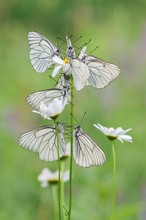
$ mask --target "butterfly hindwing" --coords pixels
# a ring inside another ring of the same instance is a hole
[[[96,143],[79,127],[81,126],[79,126],[75,128],[74,133],[74,157],[76,164],[77,164],[83,167],[89,167],[95,165],[102,165],[106,160],[105,154],[104,153]]]
[[[39,158],[42,160],[47,161],[53,161],[58,160],[57,146],[56,135],[56,130],[54,126],[44,126],[39,128],[25,133],[21,135],[18,139],[18,144],[22,147],[31,151],[40,153],[39,154]],[[60,156],[61,158],[64,154],[65,150],[65,143],[63,134],[63,130],[62,125],[59,124],[58,126],[59,142],[59,146]]]
[[[89,77],[87,81],[86,85],[91,85],[96,88],[100,89],[105,87],[116,78],[119,76],[120,72],[120,71],[119,67],[114,64],[106,62],[94,56],[85,54],[86,49],[86,45],[85,47],[83,47],[80,53],[79,58],[81,60],[88,66],[89,70]]]
[[[89,77],[89,70],[86,64],[81,61],[77,59],[72,59],[70,62],[71,71],[73,76],[74,82],[76,89],[76,90],[80,90],[83,89],[86,84],[87,81]]]

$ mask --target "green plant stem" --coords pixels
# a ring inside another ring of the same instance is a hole
[[[115,206],[115,202],[116,188],[116,158],[115,149],[113,141],[112,142],[112,147],[113,161],[113,188],[112,203],[112,209],[111,220],[114,220],[114,216]]]
[[[59,139],[58,126],[56,120],[54,120],[56,132],[56,139],[57,147],[58,161],[58,174],[59,172],[58,177],[58,204],[59,216],[59,220],[61,220],[61,180],[60,176],[61,166],[60,158],[59,143]]]
[[[70,177],[69,192],[69,211],[68,215],[69,214],[68,218],[69,220],[71,219],[72,205],[72,181],[73,165],[73,117],[72,117],[74,113],[74,92],[73,81],[73,77],[71,77],[71,110],[70,114],[71,113],[70,115],[71,119],[70,123],[71,127],[71,138],[70,142],[71,148],[70,163]]]
[[[57,195],[56,186],[52,186],[53,197],[54,205],[54,220],[57,220]]]
[[[62,195],[61,193],[62,202],[62,206],[65,207],[65,198],[64,185],[64,181],[61,181],[61,191]],[[63,161],[61,161],[61,167],[62,175],[64,173],[65,169],[65,162]],[[65,210],[63,210],[63,220],[65,220]]]

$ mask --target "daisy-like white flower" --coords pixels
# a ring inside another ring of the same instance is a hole
[[[59,181],[58,176],[59,178],[59,174],[58,170],[55,172],[51,172],[48,168],[44,168],[40,174],[38,176],[38,180],[41,184],[41,187],[47,187],[49,183],[52,184],[57,184]],[[61,181],[66,182],[69,180],[69,170],[66,170],[64,173],[60,172],[60,177]]]
[[[104,134],[106,135],[108,139],[112,141],[116,139],[120,140],[123,144],[123,141],[132,142],[132,138],[131,136],[126,134],[128,131],[133,130],[130,128],[131,129],[127,129],[125,130],[120,127],[116,128],[118,129],[111,128],[113,127],[108,128],[103,126],[98,123],[97,126],[95,123],[94,126]]]
[[[47,105],[45,103],[41,102],[40,106],[40,110],[39,111],[33,110],[33,112],[39,114],[43,117],[45,118],[43,119],[49,119],[47,120],[55,119],[61,114],[66,104],[67,100],[68,99],[63,99],[63,97],[60,99],[57,98],[53,99],[53,101]]]

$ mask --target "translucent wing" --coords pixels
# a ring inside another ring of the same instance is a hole
[[[74,133],[74,159],[76,163],[77,164],[83,167],[89,167],[95,165],[102,165],[106,160],[105,154],[104,153],[94,141],[93,141],[79,126],[75,128]]]
[[[61,75],[58,80],[57,85],[56,83],[55,88],[62,89],[64,89],[64,86],[66,88],[70,88],[70,76],[65,74],[61,74]]]
[[[80,90],[83,89],[86,84],[89,77],[89,70],[87,65],[81,61],[76,59],[72,59],[70,62],[70,66],[74,81],[76,89],[76,90]]]
[[[54,126],[45,126],[28,132],[21,135],[18,139],[18,144],[22,147],[31,151],[40,153],[39,154],[39,158],[42,160],[47,161],[54,161],[58,159],[57,148],[56,135],[56,131]],[[63,135],[63,130],[62,125],[60,125],[58,126],[59,136],[59,145],[60,157],[62,157],[64,155],[65,151],[65,143]]]
[[[32,93],[27,97],[27,101],[29,105],[38,111],[40,110],[40,105],[42,101],[45,105],[49,106],[47,105],[52,102],[55,98],[61,99],[63,97],[65,100],[66,98],[68,102],[70,101],[69,98],[68,90],[65,88],[63,89],[52,89],[44,90]]]
[[[120,72],[120,71],[119,67],[114,64],[106,62],[95,57],[90,55],[86,55],[85,52],[85,48],[86,50],[85,46],[81,51],[79,58],[87,65],[89,69],[90,75],[87,82],[87,85],[91,85],[96,88],[100,89],[105,87],[116,78],[119,76]]]
[[[30,52],[29,55],[31,63],[33,67],[38,73],[42,73],[46,71],[53,63],[53,59],[52,61],[53,56],[57,55],[58,57],[60,54],[60,52],[58,48],[52,44],[49,40],[38,33],[34,32],[29,32],[28,35],[28,40],[30,48]]]

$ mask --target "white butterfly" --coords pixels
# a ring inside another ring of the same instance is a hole
[[[94,87],[99,89],[102,88],[106,87],[109,83],[119,76],[120,72],[120,71],[119,67],[114,64],[106,62],[91,55],[88,55],[84,52],[86,51],[86,47],[87,46],[83,47],[80,53],[79,58],[79,59],[87,65],[89,69],[90,75],[88,79],[86,84],[88,85],[92,85]]]
[[[28,35],[28,40],[30,48],[30,52],[29,55],[31,63],[33,67],[38,73],[42,73],[46,71],[53,63],[53,57],[55,56],[59,56],[60,54],[60,50],[46,38],[39,34],[40,33],[33,32],[29,32]]]
[[[89,71],[88,66],[81,61],[77,59],[72,59],[70,62],[70,66],[71,72],[73,76],[75,86],[76,90],[82,90],[85,86],[89,77],[89,73],[90,75]]]
[[[70,88],[70,75],[62,74],[61,75],[58,80],[55,86],[55,88],[60,89],[64,90],[62,89],[66,88]]]
[[[56,135],[56,131],[55,126],[45,126],[41,127],[23,134],[18,138],[18,144],[22,147],[29,150],[34,152],[38,152],[39,156],[40,159],[46,161],[53,161],[58,160],[57,145]],[[59,153],[61,158],[64,154],[66,149],[66,147],[63,134],[64,132],[63,125],[58,123],[58,127],[59,143]]]
[[[74,153],[74,159],[76,163],[77,164],[83,167],[89,167],[95,165],[101,165],[106,161],[106,157],[104,153],[94,141],[79,127],[81,126],[77,126],[74,130],[74,135],[73,133],[74,139],[74,150],[73,155]]]
[[[72,45],[70,38],[66,35],[66,39],[67,47],[66,53],[67,57],[71,58],[75,58],[75,51]]]
[[[38,111],[40,110],[40,104],[43,103],[47,106],[56,98],[61,99],[63,96],[63,100],[66,101],[67,104],[69,104],[70,100],[70,90],[71,89],[63,87],[65,88],[61,89],[56,89],[58,88],[52,89],[43,90],[36,92],[32,93],[27,97],[27,101],[29,105],[33,108]]]

